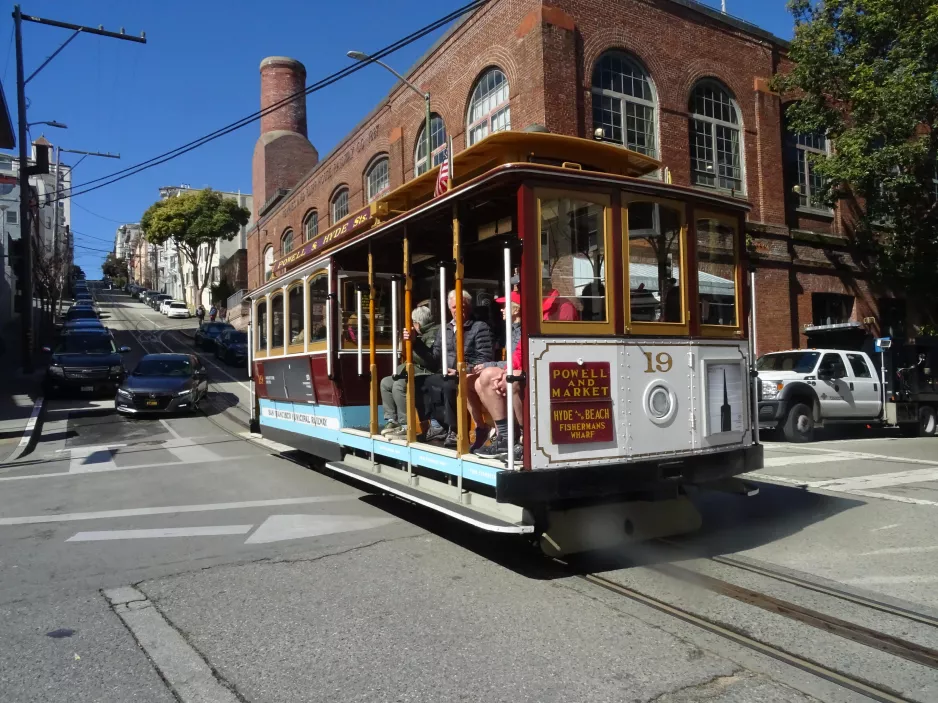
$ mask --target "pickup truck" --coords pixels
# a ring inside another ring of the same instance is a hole
[[[908,435],[931,436],[936,435],[938,400],[931,368],[925,367],[925,354],[918,356],[918,364],[907,368],[897,368],[894,382],[866,353],[859,351],[824,349],[800,349],[767,354],[759,358],[756,364],[759,382],[757,387],[760,429],[780,429],[789,442],[811,442],[816,428],[827,425],[854,423],[899,427]],[[925,378],[924,386],[906,382],[920,377]]]

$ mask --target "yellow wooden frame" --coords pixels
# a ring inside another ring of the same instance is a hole
[[[537,261],[539,265],[543,260],[541,246],[542,238],[542,204],[543,200],[565,198],[581,201],[601,206],[603,210],[604,236],[604,283],[606,292],[606,322],[562,321],[548,321],[540,320],[540,332],[544,334],[573,335],[581,336],[613,334],[615,330],[616,308],[616,296],[607,294],[613,290],[612,271],[608,258],[612,248],[612,215],[611,200],[608,195],[586,191],[559,189],[536,189],[534,194],[536,199],[537,233]],[[538,273],[538,300],[530,302],[539,307],[538,317],[542,317],[541,309],[544,297],[541,277]]]
[[[310,338],[310,328],[311,319],[305,320],[306,330],[306,338],[308,341],[308,348],[310,352],[315,351],[327,350],[327,340],[315,341]],[[313,282],[321,276],[328,279],[328,269],[324,268],[310,273],[307,280],[307,294],[310,300],[310,310],[312,307],[312,301],[311,292]],[[326,280],[327,287],[328,292],[328,280]],[[326,303],[328,306],[328,298]],[[330,332],[327,329],[327,334]],[[325,321],[322,323],[325,325]]]
[[[622,217],[624,292],[627,299],[624,303],[625,307],[625,321],[626,333],[635,335],[662,336],[686,336],[690,335],[691,307],[689,282],[688,243],[688,227],[685,202],[666,198],[623,192]],[[668,207],[679,212],[681,229],[679,245],[680,257],[680,275],[682,323],[669,322],[641,321],[633,322],[631,318],[630,257],[631,242],[628,224],[628,207],[635,203],[652,203]]]
[[[357,352],[357,344],[348,341],[343,338],[343,329],[344,323],[342,319],[343,311],[340,305],[338,309],[339,323],[339,337],[337,346],[338,352]],[[368,273],[364,272],[352,271],[354,272],[343,272],[337,287],[341,286],[343,282],[351,282],[360,274],[364,282],[368,283]],[[371,332],[368,322],[369,318],[368,307],[363,300],[363,330],[368,327],[369,341]],[[376,349],[382,351],[392,351],[393,345],[389,342],[376,342]],[[387,274],[375,273],[375,280],[387,280]],[[363,351],[369,348],[369,344],[363,339]],[[347,298],[354,303],[354,289],[352,295]],[[351,314],[356,314],[356,310],[351,310]],[[343,295],[343,302],[347,299]],[[354,274],[355,278],[348,273]]]
[[[742,336],[742,285],[740,266],[740,231],[738,218],[732,215],[709,210],[702,210],[694,209],[694,220],[695,236],[699,238],[697,223],[701,220],[713,220],[732,227],[734,233],[733,250],[734,274],[734,300],[736,320],[735,325],[723,325],[701,324],[700,329],[701,336],[705,337],[726,338],[737,338]],[[696,249],[698,253],[697,259],[694,263],[696,269],[699,273],[699,245]],[[700,283],[698,279],[697,313],[699,313],[700,294],[699,289]]]
[[[270,357],[286,355],[286,344],[287,340],[286,319],[287,303],[283,293],[283,289],[281,288],[273,292],[269,296],[269,309],[268,313],[270,321]],[[283,343],[279,345],[274,344],[274,320],[273,314],[274,301],[278,298],[284,298],[282,302],[283,306]]]
[[[286,287],[286,292],[284,298],[284,340],[286,347],[286,353],[291,354],[303,353],[305,350],[307,331],[306,332],[307,321],[303,319],[303,341],[296,343],[292,343],[289,335],[290,331],[290,326],[291,308],[289,299],[291,291],[297,288],[303,289],[303,279],[298,279]],[[301,314],[301,318],[305,318],[305,308]],[[303,306],[301,295],[301,309]]]
[[[253,320],[254,326],[253,335],[254,353],[255,357],[262,356],[266,356],[267,347],[266,345],[267,331],[265,318],[264,341],[265,339],[264,347],[260,346],[262,336],[258,333],[261,328],[259,310],[261,305],[265,306],[265,313],[268,317],[270,312],[266,297],[264,297],[255,303]]]

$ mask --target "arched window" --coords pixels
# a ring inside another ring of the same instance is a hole
[[[283,255],[289,254],[294,249],[294,234],[292,229],[288,229],[283,235],[281,239],[281,251]]]
[[[306,215],[303,225],[305,241],[308,241],[318,235],[318,214],[316,211],[312,211]]]
[[[266,300],[258,302],[256,309],[256,316],[257,333],[255,336],[256,343],[255,348],[261,351],[266,351],[267,345],[267,330],[268,312]]]
[[[265,281],[270,279],[274,260],[274,251],[272,246],[268,246],[264,252],[264,279]]]
[[[389,160],[385,155],[373,161],[366,174],[366,192],[368,202],[371,202],[389,190]]]
[[[444,160],[447,138],[444,120],[438,115],[432,115],[431,120],[430,142],[431,154],[430,168],[440,164]],[[426,141],[425,137],[426,127],[425,121],[419,132],[415,150],[415,175],[419,176],[428,170],[426,155]]]
[[[610,51],[603,55],[595,66],[592,79],[593,129],[602,128],[604,140],[622,145],[627,148],[657,158],[656,98],[652,85],[646,72],[636,61],[620,51]]]
[[[467,125],[468,145],[471,146],[492,133],[510,129],[509,83],[504,73],[496,68],[490,68],[484,72],[477,82],[472,94],[467,115]]]
[[[284,336],[285,329],[284,310],[284,298],[282,293],[279,293],[271,298],[271,339],[272,353],[283,354]]]
[[[347,188],[343,188],[336,192],[331,201],[331,215],[332,225],[348,215],[349,209],[349,193]]]
[[[693,91],[689,102],[690,120],[690,138],[692,181],[697,185],[743,192],[743,171],[741,145],[741,121],[738,106],[727,90],[720,84],[712,80],[698,82]]]
[[[304,344],[304,314],[303,287],[301,283],[290,288],[288,292],[288,345]]]

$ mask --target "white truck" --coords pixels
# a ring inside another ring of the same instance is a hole
[[[907,365],[903,367],[898,353],[883,354],[875,363],[869,355],[861,351],[829,349],[800,349],[766,354],[757,360],[759,421],[761,429],[780,429],[790,442],[810,442],[817,427],[842,423],[861,423],[900,427],[907,435],[934,436],[938,427],[936,412],[938,408],[938,364],[931,364],[936,356],[930,345],[924,352],[914,347],[910,361],[908,348],[902,349]]]

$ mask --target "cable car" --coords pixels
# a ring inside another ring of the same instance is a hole
[[[261,435],[310,455],[316,468],[332,471],[488,531],[532,536],[549,555],[562,555],[693,530],[701,520],[687,496],[689,487],[739,488],[738,475],[762,467],[751,372],[753,357],[748,335],[750,304],[744,236],[747,204],[731,194],[670,184],[659,161],[615,145],[546,133],[499,132],[454,156],[448,190],[435,196],[437,169],[430,170],[354,213],[272,265],[266,282],[251,293],[250,368]],[[388,400],[403,421],[395,422],[382,403],[382,385],[400,390]],[[434,325],[438,330],[432,346],[421,338]]]

